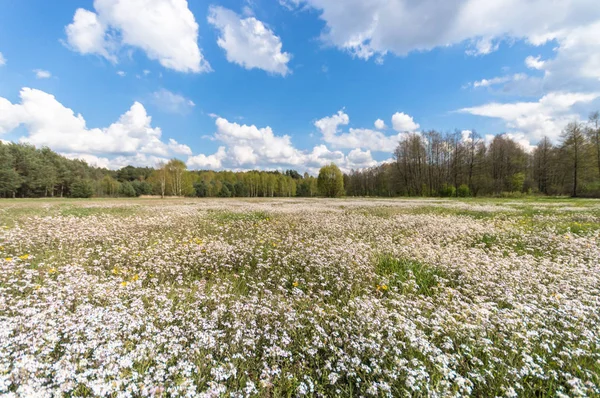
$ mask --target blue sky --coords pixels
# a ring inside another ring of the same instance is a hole
[[[450,2],[393,0],[347,0],[262,0],[232,1],[138,0],[35,1],[3,0],[0,6],[0,139],[48,146],[67,156],[87,159],[90,163],[115,168],[128,164],[151,165],[174,156],[185,160],[190,168],[235,169],[295,169],[313,171],[333,160],[346,170],[372,166],[391,157],[396,144],[405,133],[433,129],[443,131],[476,130],[483,139],[505,132],[528,148],[546,134],[556,142],[566,122],[585,119],[590,111],[600,107],[600,8],[591,0],[566,0],[562,2],[497,0],[487,2],[468,0]]]

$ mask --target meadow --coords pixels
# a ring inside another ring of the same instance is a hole
[[[7,200],[0,202],[0,395],[11,397],[97,396],[102,397],[294,397],[298,396],[383,397],[411,396],[436,397],[555,397],[600,395],[600,202],[591,200],[517,199],[456,200],[380,199],[202,199],[58,200]]]

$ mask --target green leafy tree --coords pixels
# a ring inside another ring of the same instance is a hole
[[[319,192],[322,196],[329,197],[341,197],[344,193],[344,186],[343,175],[339,168],[333,163],[329,165],[325,166],[320,169],[317,181],[318,188]]]
[[[88,198],[92,197],[93,193],[93,187],[92,183],[88,180],[84,179],[76,179],[72,185],[71,190],[71,197],[76,198]]]
[[[513,175],[511,180],[512,184],[512,191],[515,192],[522,192],[524,184],[526,177],[524,173],[520,172]]]
[[[4,197],[14,197],[22,182],[22,179],[18,172],[14,168],[14,159],[7,145],[4,145],[0,140],[0,194]]]
[[[586,159],[585,155],[587,142],[586,141],[586,137],[580,124],[575,122],[573,122],[568,124],[562,134],[563,140],[562,146],[568,158],[568,164],[572,172],[572,184],[571,195],[575,198],[578,194],[578,186],[581,175],[586,163]]]
[[[133,186],[132,185],[129,181],[126,181],[122,183],[121,182],[119,190],[119,194],[126,197],[134,197],[136,196],[136,192]]]
[[[459,197],[469,197],[470,195],[470,190],[468,185],[466,184],[461,184],[456,191],[456,195]]]

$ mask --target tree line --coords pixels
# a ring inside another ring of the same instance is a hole
[[[548,137],[543,137],[533,151],[528,152],[508,135],[497,135],[488,144],[474,131],[467,137],[461,132],[443,134],[435,130],[409,135],[399,143],[394,153],[394,161],[371,168],[354,171],[343,177],[347,196],[439,196],[443,197],[490,196],[515,196],[526,194],[563,195],[593,197],[600,197],[600,114],[596,112],[591,115],[588,123],[569,123],[562,133],[560,142],[554,146]]]
[[[183,161],[176,159],[160,164],[156,168],[128,166],[115,170],[90,166],[85,161],[68,159],[47,148],[38,149],[31,145],[18,143],[4,143],[0,141],[0,197],[6,198],[47,197],[73,197],[77,198],[98,197],[134,197],[144,195],[214,197],[277,197],[318,196],[317,179],[307,174],[301,175],[296,170],[278,171],[251,171],[243,172],[221,171],[189,171]]]
[[[295,171],[189,171],[183,161],[175,159],[159,164],[155,168],[128,166],[115,170],[90,166],[85,161],[68,159],[45,147],[40,149],[28,144],[0,142],[0,198],[46,197],[134,197],[144,195],[213,197],[239,197],[388,196],[440,196],[445,197],[490,196],[534,194],[600,197],[600,114],[596,112],[591,115],[588,123],[570,123],[562,133],[560,142],[555,145],[545,136],[532,151],[528,152],[508,135],[497,135],[488,143],[474,131],[466,137],[462,132],[444,133],[432,130],[417,134],[407,134],[394,150],[394,161],[344,174],[333,164],[322,167],[317,177]]]

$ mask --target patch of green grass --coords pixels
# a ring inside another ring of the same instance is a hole
[[[488,211],[472,210],[455,208],[451,208],[439,206],[424,206],[415,208],[409,210],[409,213],[414,214],[428,214],[437,215],[460,216],[465,216],[473,218],[479,220],[486,219],[490,219],[498,217],[504,214],[504,213]]]
[[[434,288],[438,286],[442,280],[449,281],[451,285],[455,285],[452,275],[444,270],[434,266],[423,263],[419,261],[405,258],[397,258],[387,255],[378,258],[376,265],[376,273],[381,276],[387,278],[391,287],[396,287],[406,292],[403,284],[413,279],[418,286],[417,293],[423,295],[432,296],[434,292]]]
[[[479,237],[478,236],[472,244],[471,242],[471,247],[475,247],[483,244],[485,250],[493,250],[494,248],[503,249],[504,257],[508,256],[512,252],[513,252],[520,256],[528,254],[532,255],[537,258],[543,257],[547,253],[536,247],[532,247],[521,235],[507,236],[500,236],[493,234],[485,233]]]
[[[486,249],[491,249],[498,241],[498,237],[495,235],[486,233],[481,236],[481,238],[477,239],[474,245],[478,243],[480,243],[484,244]]]
[[[595,232],[595,231],[600,230],[600,223],[590,222],[569,222],[567,223],[562,223],[557,225],[557,232],[560,234],[571,233],[579,235],[584,235]]]
[[[245,212],[240,212],[222,211],[218,210],[214,211],[209,209],[208,214],[208,218],[214,221],[226,223],[226,222],[247,221],[255,222],[264,221],[269,221],[271,217],[268,213],[263,211]]]
[[[60,209],[60,215],[64,216],[85,217],[102,215],[121,216],[128,216],[135,215],[139,211],[139,207],[135,206],[102,207],[89,207],[71,206],[67,206]]]

